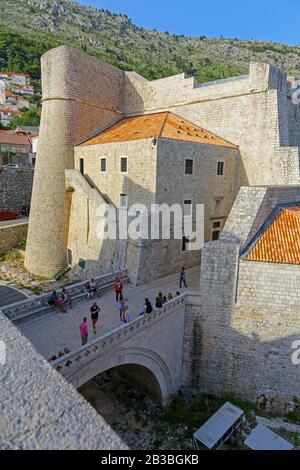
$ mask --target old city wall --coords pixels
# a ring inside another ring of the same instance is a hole
[[[10,211],[20,213],[22,209],[23,205],[29,206],[31,201],[32,187],[33,183],[34,171],[33,169],[6,169],[2,168],[0,172],[0,209],[4,209]]]
[[[225,225],[224,229],[221,235],[221,240],[235,240],[244,245],[253,237],[267,218],[275,208],[279,204],[294,202],[299,203],[300,199],[300,186],[294,186],[252,187],[241,187]]]
[[[15,224],[8,225],[2,226],[0,223],[0,254],[4,253],[13,248],[17,246],[19,242],[27,236],[28,226],[28,221],[26,218],[26,221]]]
[[[240,77],[234,80],[202,86],[198,85],[192,78],[186,78],[183,74],[172,77],[151,82],[147,82],[136,74],[126,72],[125,89],[125,112],[130,114],[158,111],[167,109],[223,137],[239,146],[245,170],[244,185],[299,183],[299,156],[297,139],[291,137],[297,133],[292,131],[292,125],[289,117],[292,111],[287,111],[291,106],[298,117],[297,106],[291,105],[287,93],[286,74],[269,65],[252,63],[250,67],[249,75]],[[300,119],[295,127],[299,128]]]
[[[256,389],[252,392],[254,398],[263,395],[277,406],[290,401],[295,397],[300,398],[299,388],[300,368],[292,363],[293,342],[300,339],[300,297],[299,290],[300,274],[298,266],[270,263],[240,261],[237,295],[237,301],[231,323],[231,326],[245,342],[241,341],[235,349],[234,354],[252,357],[248,364],[248,382],[255,384]],[[247,385],[238,379],[238,388],[243,395],[247,394]]]
[[[240,257],[241,248],[256,232],[278,203],[299,201],[299,187],[241,188],[239,195],[233,208],[220,240],[205,244],[202,254],[200,288],[201,304],[198,308],[190,307],[187,311],[185,334],[185,358],[183,378],[185,388],[211,393],[233,393],[253,402],[260,400],[284,412],[288,403],[295,397],[299,398],[299,368],[292,363],[292,343],[300,338],[300,324],[299,320],[300,298],[298,288],[300,274],[297,266],[289,265],[243,261]],[[245,230],[238,230],[245,221]]]
[[[69,47],[62,46],[46,53],[42,58],[42,75],[43,105],[32,201],[32,207],[29,225],[28,242],[25,261],[26,267],[33,273],[45,276],[51,276],[60,268],[66,264],[70,201],[65,191],[65,168],[74,168],[74,144],[95,131],[120,117],[123,110],[123,72],[111,66]]]

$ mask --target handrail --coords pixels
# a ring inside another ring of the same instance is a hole
[[[47,293],[27,300],[21,301],[2,307],[0,311],[7,317],[12,321],[25,317],[30,312],[34,314],[46,307],[49,306],[48,301],[51,293]],[[95,278],[96,286],[100,288],[110,282],[113,282],[116,277],[122,279],[126,278],[127,274],[127,269],[122,269],[117,271],[106,274]],[[68,293],[71,297],[82,293],[87,280],[85,280],[65,287]],[[61,294],[62,288],[55,290]]]
[[[52,364],[57,370],[61,372],[67,369],[69,370],[74,368],[79,361],[88,362],[83,360],[91,354],[101,354],[113,347],[116,343],[119,344],[121,343],[155,322],[175,311],[178,306],[185,305],[186,299],[186,294],[182,294],[171,301],[163,305],[160,309],[136,318],[127,324],[116,328],[109,332],[93,340],[87,344],[75,350],[52,362]]]

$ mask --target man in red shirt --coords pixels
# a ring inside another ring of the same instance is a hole
[[[87,322],[87,317],[85,317],[82,322],[81,322],[79,327],[80,329],[80,333],[82,341],[82,345],[85,345],[87,343],[88,339],[88,327],[89,329]]]
[[[119,278],[116,278],[114,282],[114,288],[116,295],[116,299],[117,303],[119,301],[119,297],[122,296],[122,284]]]

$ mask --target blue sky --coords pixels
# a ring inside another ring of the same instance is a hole
[[[300,44],[299,13],[299,0],[254,0],[248,1],[236,0],[136,0],[76,0],[80,3],[107,9],[113,12],[126,14],[139,26],[151,29],[190,36],[229,37],[233,38],[270,40],[290,44]]]

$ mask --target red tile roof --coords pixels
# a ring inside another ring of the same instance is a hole
[[[271,222],[262,232],[261,236],[254,243],[250,243],[250,248],[244,258],[247,261],[260,261],[276,263],[300,264],[300,205],[296,205],[291,207],[284,207],[280,209]]]
[[[83,146],[111,143],[153,138],[162,138],[180,140],[196,143],[209,144],[219,146],[235,148],[233,144],[214,134],[170,112],[157,113],[125,118],[81,144]]]

